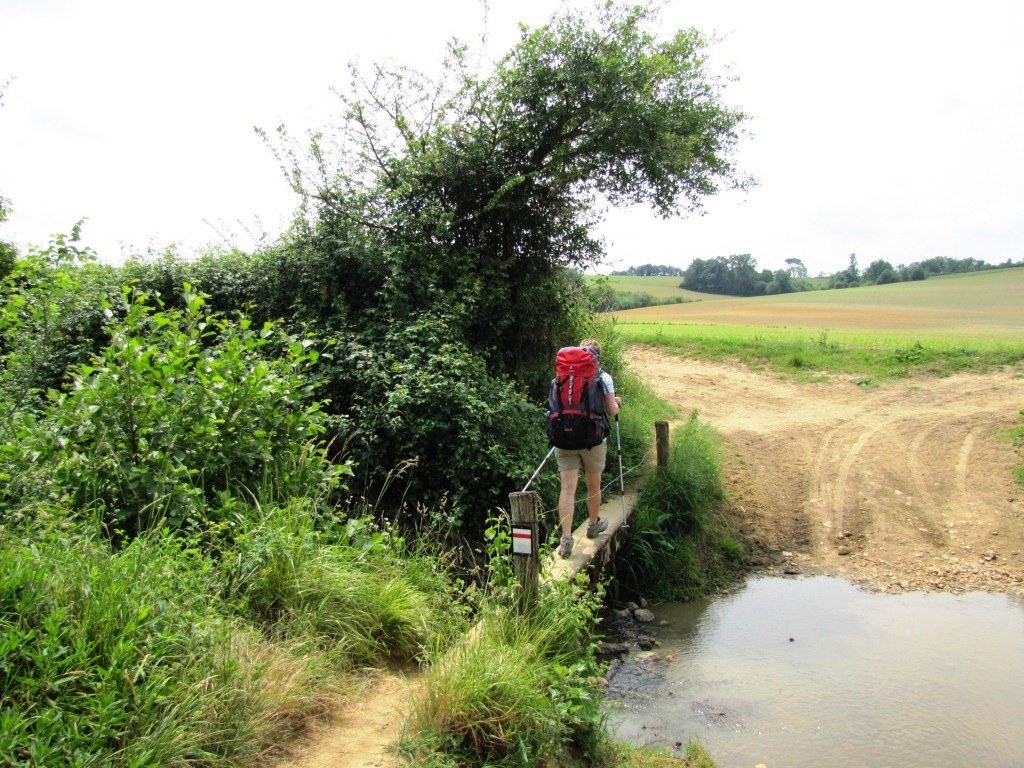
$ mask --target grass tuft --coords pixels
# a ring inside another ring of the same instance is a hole
[[[489,592],[481,607],[478,624],[459,647],[434,659],[433,671],[404,726],[399,750],[415,765],[428,767],[482,765],[496,766],[547,765],[607,765],[609,744],[600,703],[602,669],[595,657],[596,614],[603,594],[572,582],[543,584],[536,605],[524,615],[516,610],[518,592],[507,563],[507,536],[498,533],[492,541],[492,569]]]

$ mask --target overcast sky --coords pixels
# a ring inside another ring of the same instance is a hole
[[[940,255],[997,262],[1024,258],[1024,5],[1020,0],[864,0],[854,3],[741,0],[673,0],[660,14],[664,33],[689,25],[725,37],[713,50],[714,64],[741,78],[727,89],[726,101],[752,115],[736,159],[760,184],[754,191],[709,199],[703,215],[665,222],[642,210],[610,211],[600,233],[607,241],[610,269],[651,262],[686,266],[693,259],[749,252],[762,268],[781,269],[787,257],[801,258],[812,274],[843,269],[854,251],[862,268],[879,257],[898,265]],[[393,59],[433,73],[450,36],[478,45],[485,18],[478,0],[341,2],[234,0],[90,0],[0,0],[0,85],[9,80],[0,110],[0,194],[12,201],[14,213],[0,228],[0,239],[37,245],[86,216],[85,239],[106,260],[178,243],[184,251],[225,237],[251,248],[249,233],[279,234],[297,204],[272,155],[252,129],[285,124],[295,131],[325,122],[336,102],[329,88],[347,84],[346,62]],[[487,28],[489,53],[496,57],[516,40],[518,20],[534,26],[546,21],[555,5],[549,0],[492,0]]]

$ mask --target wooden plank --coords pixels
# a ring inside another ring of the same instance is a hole
[[[627,488],[625,497],[615,494],[604,498],[599,514],[608,521],[608,528],[594,539],[586,538],[587,521],[583,523],[573,531],[574,544],[573,553],[569,558],[561,558],[553,550],[548,557],[542,556],[542,580],[549,581],[571,579],[586,569],[600,569],[612,558],[628,531],[628,522],[639,494],[639,490]]]

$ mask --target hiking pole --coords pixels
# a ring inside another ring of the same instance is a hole
[[[522,492],[525,493],[533,481],[539,473],[547,460],[551,456],[555,449],[553,445],[534,473],[524,487]],[[620,467],[621,465],[621,456],[620,458]]]
[[[623,515],[621,528],[626,529],[629,527],[627,521],[625,499],[624,481],[621,442],[621,438],[618,413],[615,416],[616,426],[617,446],[618,458],[620,470],[620,484]]]

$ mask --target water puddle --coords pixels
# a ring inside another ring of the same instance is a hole
[[[654,607],[658,649],[629,655],[614,676],[608,696],[611,722],[618,737],[639,744],[672,747],[696,739],[713,755],[719,768],[822,768],[861,768],[865,766],[1007,768],[1024,766],[1024,600],[1013,596],[979,593],[961,595],[910,593],[895,595],[864,592],[840,579],[816,577],[799,579],[767,578],[753,580],[736,593],[710,600]]]

